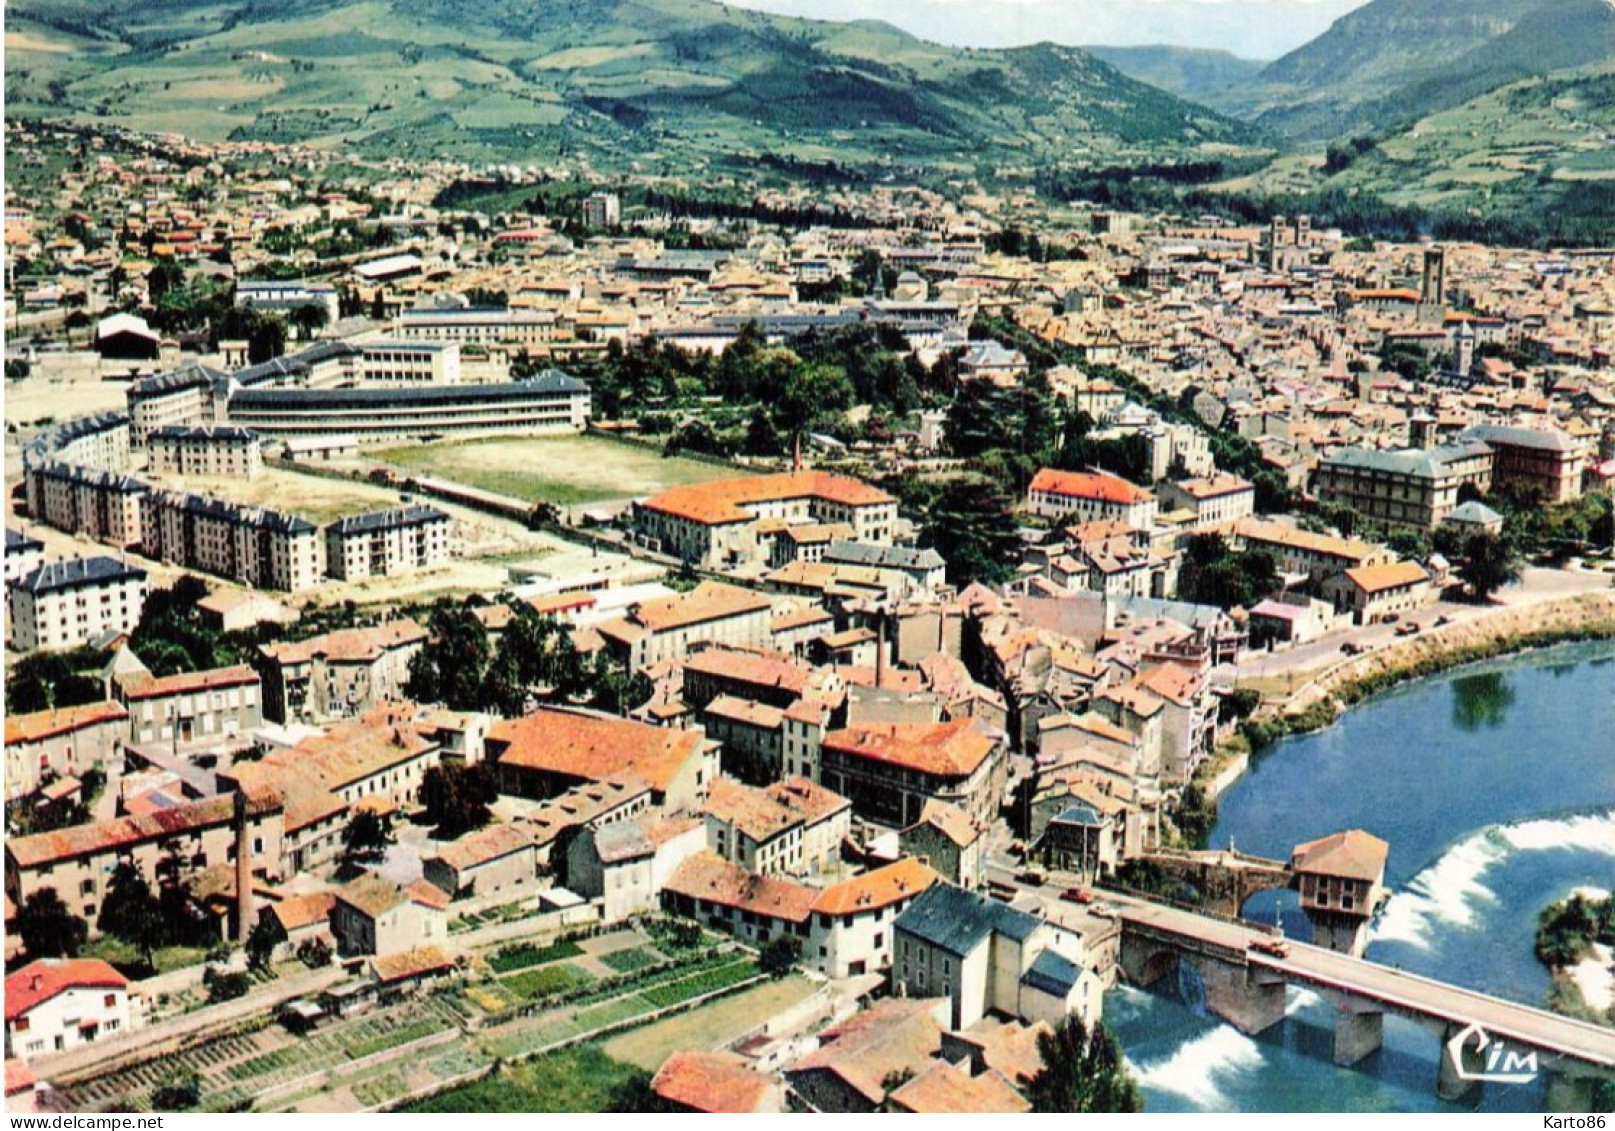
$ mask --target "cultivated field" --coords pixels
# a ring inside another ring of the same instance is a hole
[[[498,438],[396,448],[375,453],[374,458],[408,472],[438,477],[529,501],[573,505],[649,495],[673,486],[742,474],[724,467],[676,457],[666,459],[649,449],[596,436],[562,436],[529,438]]]
[[[681,1014],[632,1030],[607,1040],[601,1045],[604,1051],[615,1060],[634,1064],[654,1073],[674,1051],[715,1049],[733,1040],[764,1021],[808,998],[817,987],[805,977],[793,975],[784,979],[763,984]]]

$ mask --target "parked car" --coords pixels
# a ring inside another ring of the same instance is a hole
[[[1093,903],[1095,898],[1093,891],[1086,888],[1070,888],[1061,892],[1059,898],[1065,901],[1084,905]]]

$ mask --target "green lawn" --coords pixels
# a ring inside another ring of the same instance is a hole
[[[507,437],[378,450],[374,457],[408,472],[434,476],[527,501],[574,505],[654,494],[669,487],[743,474],[738,470],[678,457],[664,458],[654,450],[598,436],[561,436],[553,437]]]
[[[606,1110],[620,1089],[647,1080],[648,1074],[641,1069],[612,1059],[594,1045],[581,1045],[540,1057],[477,1081],[406,1106],[399,1110],[418,1113],[524,1112],[592,1113]]]
[[[145,977],[150,976],[145,967],[144,957],[138,949],[119,939],[104,935],[82,947],[80,957],[102,959],[127,975]],[[185,967],[203,964],[207,953],[205,949],[188,947],[162,947],[153,952],[154,973],[161,974]]]

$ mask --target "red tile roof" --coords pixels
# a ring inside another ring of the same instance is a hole
[[[127,989],[129,981],[105,961],[97,959],[40,959],[6,976],[5,984],[5,1018],[8,1023],[58,995],[74,988]]]
[[[541,710],[523,718],[498,722],[488,732],[488,742],[505,746],[498,758],[500,765],[530,769],[591,781],[629,775],[643,781],[659,793],[666,791],[682,768],[705,746],[705,736],[697,731],[672,730],[625,720],[554,710]]]
[[[328,661],[343,663],[373,662],[388,651],[427,640],[427,631],[413,620],[405,619],[370,628],[343,629],[294,643],[268,645],[261,648],[264,655],[282,665],[308,664],[317,655],[324,655]]]
[[[856,479],[815,471],[803,471],[714,481],[675,487],[642,503],[646,508],[704,524],[715,525],[750,521],[754,515],[747,507],[765,503],[814,498],[846,506],[862,507],[895,503],[894,497]]]
[[[758,1111],[771,1086],[770,1079],[751,1068],[743,1058],[731,1053],[680,1052],[668,1057],[654,1078],[651,1086],[659,1097],[686,1108],[705,1113],[750,1113]]]
[[[230,667],[158,677],[142,674],[130,675],[119,680],[120,688],[127,699],[140,700],[173,696],[247,685],[255,685],[261,682],[258,673],[247,664]]]
[[[1030,485],[1030,491],[1048,493],[1075,498],[1090,499],[1117,505],[1134,505],[1149,502],[1154,496],[1120,477],[1100,472],[1069,472],[1043,468],[1034,478]]]
[[[126,721],[129,713],[121,704],[109,701],[79,706],[54,709],[20,715],[7,715],[5,722],[5,742],[7,746],[37,742],[53,737],[104,724]]]
[[[1349,830],[1299,845],[1293,850],[1291,865],[1295,871],[1376,881],[1382,879],[1389,848],[1387,842],[1362,830]]]
[[[805,922],[811,915],[819,892],[789,879],[771,876],[759,876],[710,852],[703,852],[685,859],[669,880],[664,890],[676,894],[795,923]]]
[[[190,831],[229,823],[234,817],[234,795],[222,795],[174,808],[143,815],[67,827],[56,831],[11,838],[7,841],[6,851],[19,867],[33,867],[43,863],[87,855],[173,836]],[[281,810],[283,801],[277,792],[249,790],[249,812],[254,815]]]
[[[993,739],[975,729],[974,719],[964,718],[939,724],[913,723],[869,724],[831,732],[824,737],[823,746],[843,754],[945,777],[969,776],[989,757],[996,745]]]
[[[823,890],[813,904],[814,911],[832,915],[847,915],[876,910],[914,897],[942,878],[918,858],[908,857]]]

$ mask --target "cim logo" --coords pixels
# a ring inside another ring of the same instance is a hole
[[[1514,1084],[1529,1084],[1540,1073],[1536,1052],[1516,1052],[1501,1041],[1492,1038],[1477,1023],[1470,1023],[1447,1042],[1446,1050],[1458,1079],[1469,1081]],[[1479,1069],[1466,1065],[1466,1052],[1478,1055],[1481,1061]]]

